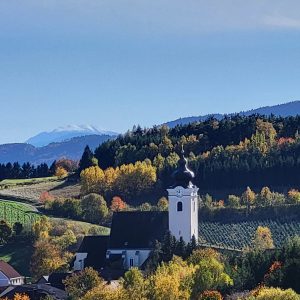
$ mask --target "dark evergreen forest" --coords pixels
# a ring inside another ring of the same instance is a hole
[[[95,155],[101,168],[115,167],[148,159],[157,167],[158,177],[158,183],[163,189],[170,184],[170,176],[177,163],[178,155],[183,143],[185,152],[190,162],[190,166],[196,174],[195,183],[201,190],[244,188],[248,186],[255,188],[260,188],[264,186],[275,187],[281,186],[290,187],[297,187],[300,183],[299,173],[300,169],[300,141],[298,133],[300,128],[300,116],[283,118],[272,116],[268,117],[253,115],[248,117],[238,115],[230,117],[226,117],[221,121],[211,118],[203,122],[198,122],[183,126],[177,126],[171,129],[165,126],[143,129],[139,126],[114,140],[106,141],[95,150]]]

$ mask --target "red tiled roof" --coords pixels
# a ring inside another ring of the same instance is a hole
[[[4,261],[2,260],[0,260],[0,271],[4,273],[9,279],[20,277],[22,277],[13,267]]]

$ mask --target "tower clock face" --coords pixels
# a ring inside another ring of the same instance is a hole
[[[183,192],[182,189],[178,189],[177,192],[177,197],[181,197],[180,198],[183,196]]]

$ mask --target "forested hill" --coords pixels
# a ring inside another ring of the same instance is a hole
[[[75,160],[79,160],[86,145],[89,145],[91,149],[95,149],[100,144],[105,141],[113,137],[106,135],[88,135],[90,136],[75,137],[70,139],[66,141],[53,143],[43,147],[36,147],[32,145],[24,143],[4,144],[0,146],[0,163],[17,162],[21,164],[25,162],[29,162],[33,164],[39,164],[43,163],[52,164],[54,160],[57,160],[64,157]]]
[[[244,188],[248,186],[254,187],[271,186],[289,186],[296,187],[300,185],[300,139],[298,133],[300,129],[300,116],[292,117],[264,117],[255,115],[249,116],[242,116],[237,115],[219,120],[212,118],[202,122],[198,122],[187,125],[181,125],[170,129],[166,126],[156,127],[145,129],[138,127],[134,130],[123,135],[114,140],[108,141],[99,146],[94,152],[101,168],[115,167],[148,159],[156,167],[158,179],[156,189],[161,186],[162,190],[170,184],[170,175],[175,167],[179,158],[178,154],[183,143],[187,155],[190,159],[190,164],[196,174],[195,182],[202,190],[211,189]]]
[[[255,114],[263,115],[268,116],[272,115],[284,117],[295,116],[300,113],[300,101],[295,101],[282,104],[271,106],[260,107],[260,108],[240,112],[239,115],[248,116]],[[198,121],[206,121],[209,117],[213,117],[220,120],[226,116],[219,113],[214,114],[199,116],[186,117],[182,118],[172,121],[166,123],[171,129],[177,125],[184,125]],[[227,116],[232,116],[237,113],[231,113]]]

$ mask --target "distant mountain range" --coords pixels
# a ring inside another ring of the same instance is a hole
[[[14,162],[18,161],[19,163],[28,162],[35,164],[46,163],[50,165],[53,161],[63,157],[68,158],[75,160],[79,160],[81,157],[85,146],[89,145],[91,149],[95,149],[98,145],[110,139],[114,138],[114,136],[108,135],[88,135],[86,136],[75,137],[65,141],[52,143],[46,146],[40,147],[36,147],[32,145],[25,143],[18,143],[6,144],[0,145],[0,163]]]
[[[116,136],[117,134],[116,132],[100,130],[93,126],[89,125],[69,125],[64,127],[60,127],[49,132],[42,132],[28,139],[25,143],[32,145],[36,147],[41,147],[49,145],[51,143],[62,142],[76,137],[92,135],[98,135],[100,136],[105,135],[112,136]]]
[[[66,127],[61,127],[49,132],[43,132],[27,140],[26,143],[16,143],[0,145],[0,163],[15,162],[23,163],[28,161],[35,164],[39,164],[45,162],[49,164],[58,159],[64,157],[76,160],[79,160],[83,152],[85,146],[89,145],[91,149],[95,149],[99,145],[104,142],[117,136],[117,133],[109,131],[102,131],[92,126],[83,126],[71,125]],[[300,101],[296,101],[273,106],[268,106],[238,113],[247,116],[253,114],[269,115],[273,114],[277,116],[294,116],[300,113]],[[198,121],[202,121],[212,116],[218,119],[222,119],[225,115],[219,113],[207,115],[181,118],[170,122],[164,123],[170,127],[174,127],[180,124],[187,124]],[[237,113],[226,114],[229,116],[235,115]]]
[[[294,116],[300,114],[300,101],[287,102],[288,103],[271,106],[267,106],[259,108],[246,111],[239,112],[240,115],[248,116],[253,114],[257,114],[264,115],[268,116],[272,114],[276,116],[284,116],[282,117],[290,116]],[[215,113],[207,115],[199,116],[186,117],[165,123],[168,127],[172,128],[178,125],[183,125],[199,121],[204,121],[210,117],[214,117],[219,120],[226,116],[223,114]],[[237,114],[237,113],[231,113],[226,115],[231,116]]]

